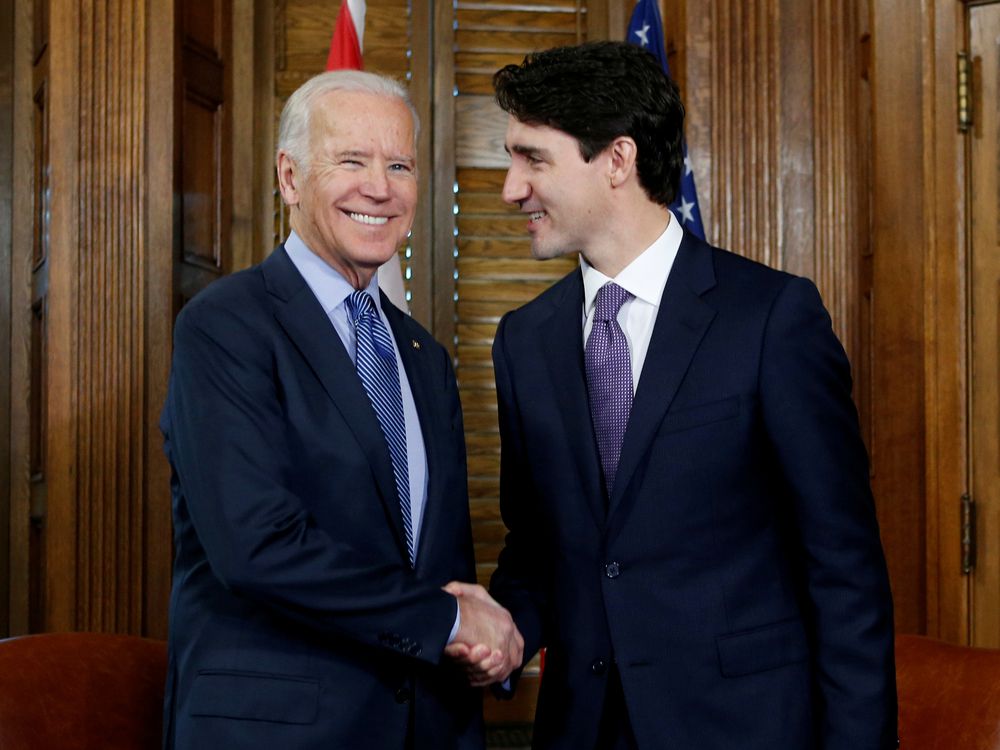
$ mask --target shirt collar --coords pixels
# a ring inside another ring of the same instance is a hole
[[[285,250],[291,260],[327,313],[330,314],[334,309],[343,304],[345,300],[354,290],[353,286],[338,272],[312,251],[293,230],[284,243]],[[376,271],[366,289],[372,297],[381,315],[381,301],[378,289],[378,280]]]
[[[598,290],[609,281],[613,281],[636,297],[654,306],[658,306],[670,271],[683,237],[683,232],[678,221],[671,211],[670,219],[665,229],[656,240],[617,275],[613,280],[591,266],[581,254],[580,262],[584,285],[584,309],[585,317],[589,317],[594,306]]]

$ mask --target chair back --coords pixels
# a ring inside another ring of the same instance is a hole
[[[899,635],[896,639],[897,688],[899,699],[899,732],[902,750],[1000,750],[1000,650],[958,646],[921,636]]]
[[[60,633],[27,636],[0,640],[0,747],[15,750],[120,750],[138,750],[161,747],[162,708],[167,656],[165,642],[131,636],[85,633]]]

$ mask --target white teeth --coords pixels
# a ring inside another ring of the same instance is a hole
[[[351,212],[349,215],[351,219],[360,223],[371,225],[383,225],[388,221],[388,217],[382,217],[372,216],[364,214]]]
[[[543,211],[537,211],[535,212],[531,212],[529,216],[531,221],[535,221],[539,220],[547,214]]]

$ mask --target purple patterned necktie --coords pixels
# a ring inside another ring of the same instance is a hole
[[[591,414],[608,497],[610,498],[619,461],[620,453],[633,398],[633,385],[630,353],[627,339],[617,319],[620,307],[634,296],[613,282],[608,282],[598,290],[591,332],[585,345],[585,366]]]

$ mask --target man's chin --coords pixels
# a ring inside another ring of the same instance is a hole
[[[556,258],[568,253],[561,248],[547,245],[539,244],[533,242],[531,245],[531,255],[537,260],[543,261]]]

